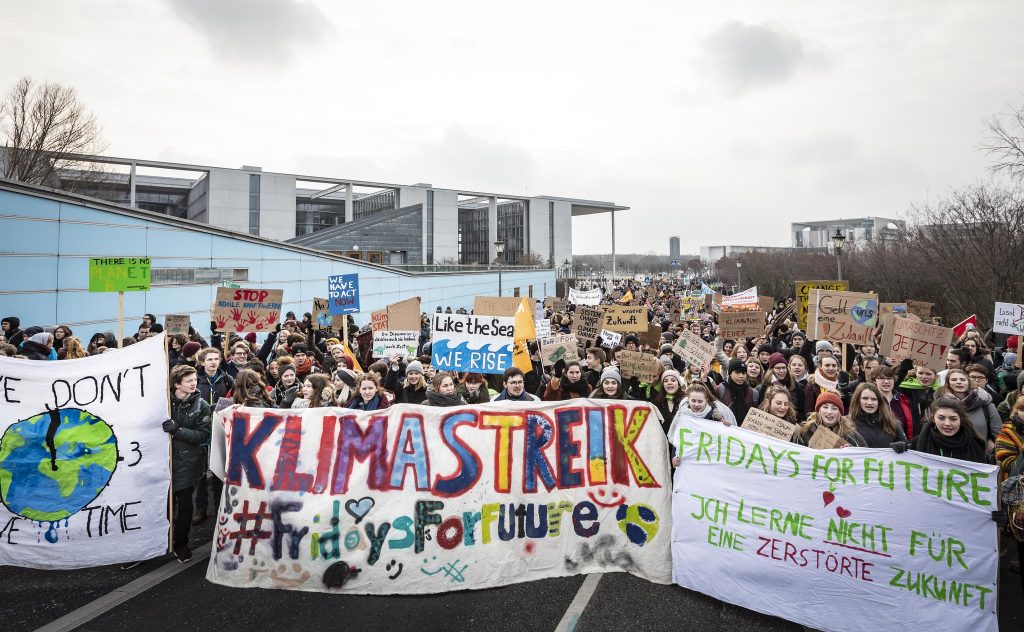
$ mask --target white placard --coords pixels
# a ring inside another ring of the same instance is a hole
[[[603,294],[601,288],[596,288],[586,291],[577,290],[573,288],[569,288],[568,293],[568,302],[573,305],[596,306],[600,304]]]
[[[373,332],[373,358],[388,358],[395,354],[405,357],[411,357],[416,355],[420,331],[393,331],[383,330]]]
[[[820,451],[713,422],[677,416],[668,434],[683,460],[675,472],[673,502],[673,578],[676,583],[747,608],[785,618],[811,628],[841,632],[947,630],[996,631],[997,527],[990,514],[997,508],[997,467],[913,452],[898,454],[891,450],[856,448]]]
[[[613,332],[605,330],[601,330],[600,335],[601,341],[601,345],[610,348],[620,344],[623,334],[619,332]]]
[[[163,333],[134,345],[79,360],[37,361],[0,357],[0,497],[0,564],[51,569],[82,568],[149,559],[166,553],[168,542],[167,493],[169,487],[168,436],[160,426],[168,416],[167,389],[167,362]]]
[[[995,305],[993,325],[993,332],[1014,335],[1020,335],[1024,334],[1024,305],[1018,304],[997,302]]]

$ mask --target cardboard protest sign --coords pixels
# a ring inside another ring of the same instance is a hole
[[[578,342],[575,336],[571,334],[564,334],[548,337],[539,338],[540,350],[540,355],[542,364],[545,368],[550,367],[560,360],[571,361],[578,361],[580,358],[578,350]]]
[[[1014,335],[1024,335],[1024,305],[1018,304],[997,302],[994,309],[993,332]]]
[[[922,321],[930,319],[932,309],[935,303],[911,300],[907,300],[907,311],[921,319]]]
[[[512,346],[514,338],[514,317],[501,317],[436,313],[432,315],[431,346],[432,357],[431,363],[438,371],[463,371],[483,373],[502,373],[512,365]]]
[[[750,407],[741,425],[743,429],[788,442],[800,427],[758,408]]]
[[[795,294],[797,305],[797,324],[799,329],[806,331],[808,326],[809,292],[814,288],[835,291],[846,291],[850,288],[848,281],[817,280],[819,281],[797,281],[795,284]]]
[[[386,308],[382,310],[376,310],[371,313],[371,330],[374,332],[388,330],[389,326],[388,312]]]
[[[759,309],[757,287],[756,286],[741,292],[727,296],[723,296],[720,302],[721,307],[735,309]]]
[[[329,314],[345,314],[360,312],[359,283],[358,274],[348,274],[346,275],[332,275],[328,277],[328,288]]]
[[[624,350],[619,353],[619,369],[622,378],[627,379],[637,377],[641,382],[653,383],[657,381],[661,373],[660,369],[661,364],[657,357],[648,353]]]
[[[808,447],[817,450],[835,449],[842,448],[849,445],[843,438],[823,425],[819,425],[814,433],[808,443]]]
[[[619,332],[612,332],[602,329],[600,333],[601,345],[605,347],[610,348],[620,344],[623,336],[623,334]]]
[[[907,312],[907,307],[906,303],[886,303],[884,302],[879,304],[879,325],[884,327],[889,320],[893,315],[904,316]]]
[[[474,300],[474,306],[473,311],[474,315],[493,316],[514,316],[521,304],[524,298],[529,301],[530,313],[534,313],[535,303],[535,299],[528,297],[502,297],[476,296]]]
[[[421,326],[421,300],[418,296],[391,304],[387,306],[388,329],[397,331],[410,330],[419,330]]]
[[[568,303],[575,305],[596,306],[600,304],[603,294],[601,288],[595,288],[588,291],[581,291],[573,288],[569,288],[567,297]]]
[[[675,472],[672,534],[673,580],[680,585],[752,610],[786,618],[812,629],[850,632],[944,630],[997,631],[996,584],[999,556],[997,526],[990,513],[997,508],[998,476],[996,465],[972,463],[911,451],[899,454],[892,451],[850,447],[832,454],[715,423],[677,415],[668,434],[682,462]],[[936,554],[945,545],[946,554],[929,557],[928,544]]]
[[[907,359],[912,360],[915,365],[923,365],[938,371],[945,369],[945,359],[953,337],[952,329],[915,321],[905,318],[894,318],[890,321],[891,333],[891,343],[881,349],[882,353],[897,362]]]
[[[554,312],[565,312],[568,304],[567,300],[555,297],[546,297],[544,300],[544,308],[550,309]]]
[[[604,307],[602,326],[604,330],[625,333],[637,333],[646,331],[648,325],[647,310],[644,306],[610,305]]]
[[[329,299],[314,297],[313,302],[313,308],[311,313],[313,326],[320,332],[339,331],[345,326],[345,316],[340,314],[332,315],[329,312]]]
[[[670,582],[670,493],[668,451],[655,408],[646,402],[577,399],[570,402],[499,402],[455,409],[402,404],[372,413],[334,408],[279,411],[244,407],[218,415],[210,462],[226,484],[217,524],[224,526],[213,546],[206,579],[221,585],[353,594],[422,594],[492,587],[544,578],[598,572],[627,571],[655,583]],[[571,442],[550,440],[561,424],[577,423]],[[287,565],[286,573],[250,572]],[[623,499],[619,505],[599,501],[603,498]]]
[[[165,554],[168,540],[167,494],[169,486],[168,451],[169,436],[160,426],[168,416],[168,375],[163,333],[123,349],[81,359],[46,362],[0,357],[0,400],[3,413],[0,424],[0,565],[55,569],[84,568],[153,558]]]
[[[673,346],[673,352],[680,356],[686,363],[698,369],[710,364],[715,356],[715,348],[713,344],[705,341],[699,336],[686,329],[682,331]]]
[[[187,314],[167,314],[165,317],[165,324],[164,329],[168,336],[175,335],[188,335],[190,326],[190,316]]]
[[[660,325],[650,323],[646,332],[640,334],[641,345],[649,347],[656,350],[660,347],[662,331]]]
[[[578,307],[573,315],[572,330],[581,344],[586,345],[590,345],[598,336],[601,330],[603,317],[601,310],[587,307]]]
[[[419,331],[401,331],[382,330],[373,333],[373,358],[390,358],[393,354],[398,354],[404,357],[415,357],[418,346]]]
[[[89,292],[109,292],[146,291],[150,290],[151,274],[151,260],[147,257],[108,257],[104,258],[89,258]]]
[[[759,311],[751,310],[733,310],[723,310],[719,316],[719,337],[726,339],[739,339],[758,336],[764,333],[765,323],[765,314]]]
[[[256,332],[272,330],[279,320],[284,291],[279,289],[229,288],[218,287],[216,293],[216,299],[211,319],[216,323],[216,332]]]
[[[846,342],[861,346],[874,340],[874,330],[878,323],[878,298],[876,294],[866,293],[843,292],[813,288],[809,293],[808,326],[807,331],[812,339],[828,340],[834,342]]]

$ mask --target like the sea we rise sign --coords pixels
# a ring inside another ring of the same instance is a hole
[[[346,275],[333,275],[328,277],[328,313],[332,315],[355,313],[360,311],[359,289],[358,274],[348,274]]]

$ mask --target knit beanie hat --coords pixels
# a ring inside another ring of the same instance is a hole
[[[728,366],[728,373],[739,372],[746,373],[746,362],[738,358],[734,358],[729,361]]]
[[[661,380],[663,384],[666,377],[674,377],[681,386],[683,385],[683,381],[679,372],[673,369],[667,369],[662,373]]]
[[[763,343],[757,347],[757,353],[759,354],[763,352],[771,354],[773,350],[772,346],[767,343]]]
[[[424,371],[422,363],[416,360],[414,360],[407,365],[406,370],[406,374],[413,373],[418,373],[423,376]]]
[[[308,347],[303,343],[297,343],[292,345],[291,346],[291,352],[293,356],[300,353],[307,354],[308,356]]]
[[[182,357],[189,358],[202,349],[202,345],[198,342],[194,341],[189,341],[183,345],[181,355],[182,353]]]
[[[257,337],[255,332],[250,332],[245,335],[244,339],[248,342],[254,344],[257,342]]]
[[[606,367],[602,372],[600,380],[601,384],[606,379],[613,379],[621,384],[622,380],[621,376],[618,370],[613,367]]]
[[[1008,352],[1003,354],[1003,368],[1007,370],[1013,370],[1014,366],[1017,361],[1017,354],[1014,352]]]
[[[788,364],[785,357],[782,353],[776,352],[771,354],[768,361],[768,366],[770,370],[773,367],[778,364]]]
[[[845,408],[839,395],[831,391],[822,391],[816,400],[815,409],[816,414],[824,404],[829,403],[833,404],[840,409],[841,414],[845,414]]]
[[[279,370],[279,379],[287,372],[296,373],[296,369],[294,364],[287,364],[280,367]]]
[[[626,335],[623,341],[623,345],[626,346],[631,343],[635,344],[638,348],[640,345],[640,341],[639,337],[633,334],[628,334],[630,335]]]
[[[340,369],[335,371],[335,375],[344,383],[351,388],[355,386],[355,380],[356,376],[350,371],[346,369]]]
[[[662,344],[659,349],[659,355],[666,355],[672,353],[673,346],[670,344]]]
[[[826,350],[834,353],[834,348],[832,344],[828,341],[820,340],[815,343],[815,352],[817,353]]]
[[[664,355],[659,357],[659,359],[665,370],[666,369],[673,369],[674,365],[670,357],[671,356]]]

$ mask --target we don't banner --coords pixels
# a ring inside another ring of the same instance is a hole
[[[436,408],[401,404],[375,414],[344,409],[272,410],[241,408],[224,410],[216,420],[212,463],[224,463],[224,494],[207,579],[225,585],[355,593],[428,593],[493,586],[580,573],[627,571],[660,584],[670,581],[669,532],[670,497],[667,445],[654,408],[646,403],[577,400],[549,404],[508,402],[461,408]]]

